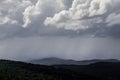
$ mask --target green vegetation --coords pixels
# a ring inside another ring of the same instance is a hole
[[[60,68],[56,68],[51,66],[47,66],[37,65],[27,63],[17,62],[4,60],[0,60],[0,80],[89,80],[90,78],[92,79],[94,78],[86,75],[76,73],[72,71]]]
[[[90,65],[86,65],[82,66],[78,65],[56,65],[50,66],[38,65],[27,63],[11,61],[4,60],[0,60],[0,80],[120,80],[120,64],[119,62],[115,63],[113,62],[112,64],[111,62],[109,63],[104,62],[92,64]]]
[[[46,73],[43,71],[39,72],[41,71],[37,71],[37,69],[35,70],[33,70],[36,66],[37,68],[37,66],[30,64],[28,64],[17,62],[1,61],[0,62],[0,80],[62,80],[56,76],[52,75],[52,76],[48,74],[44,74]],[[33,69],[32,68],[33,66]]]

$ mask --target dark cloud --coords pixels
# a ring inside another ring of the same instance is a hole
[[[51,57],[56,57],[72,59],[80,60],[89,59],[109,58],[113,58],[118,59],[120,58],[120,53],[119,55],[120,49],[119,50],[120,41],[118,40],[102,38],[88,38],[84,37],[78,38],[58,37],[28,37],[26,38],[15,38],[9,39],[2,41],[0,41],[0,58],[3,59],[25,60],[38,58]]]
[[[100,58],[115,58],[119,59],[120,45],[119,46],[120,40],[120,27],[120,22],[119,24],[120,18],[120,8],[119,10],[120,4],[119,6],[120,2],[119,0],[2,0],[4,1],[0,1],[0,58],[7,59],[12,59],[23,60],[31,58],[39,58],[52,56],[59,57],[77,59],[81,59],[81,60],[85,59]]]

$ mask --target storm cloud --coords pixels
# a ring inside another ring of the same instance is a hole
[[[120,42],[119,40],[108,39],[100,38],[87,38],[83,37],[79,38],[80,37],[75,38],[59,37],[30,37],[26,38],[20,38],[8,39],[0,42],[0,58],[3,59],[20,60],[38,59],[48,57],[56,57],[68,59],[82,60],[89,59],[112,59],[110,58],[118,59],[120,58],[119,54],[120,50],[119,48]]]
[[[120,49],[120,44],[119,46],[120,40],[120,7],[120,1],[118,0],[1,0],[0,3],[0,59],[5,59],[24,60],[47,57],[56,57],[74,59],[81,60],[86,59],[107,58],[111,58],[120,59],[120,53],[119,55]]]

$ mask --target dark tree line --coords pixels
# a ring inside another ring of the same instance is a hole
[[[120,63],[108,63],[110,64],[102,63],[94,64],[85,66],[73,65],[58,65],[50,66],[38,65],[26,63],[20,62],[10,61],[4,60],[0,60],[0,80],[120,80],[119,75],[120,75],[120,71],[119,66],[120,68]]]

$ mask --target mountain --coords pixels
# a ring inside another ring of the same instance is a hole
[[[20,62],[5,60],[0,60],[0,80],[120,80],[120,62],[100,62],[94,63],[87,65],[55,65],[49,66],[33,64]]]
[[[35,64],[49,65],[65,65],[63,64],[68,65],[86,65],[98,62],[120,62],[119,60],[113,59],[96,59],[90,60],[78,61],[74,60],[62,59],[54,57],[52,57],[48,58],[38,59],[27,61],[27,62]]]
[[[88,75],[96,77],[102,77],[103,79],[104,80],[120,80],[120,62],[99,62],[95,63],[87,65],[53,65],[57,68],[59,68],[68,69],[72,71],[74,71],[78,73],[82,73]]]
[[[62,68],[58,68],[54,66],[50,66],[38,65],[26,63],[13,61],[4,60],[0,60],[0,80],[101,80],[101,78],[88,75],[81,73],[76,72],[71,70]]]

